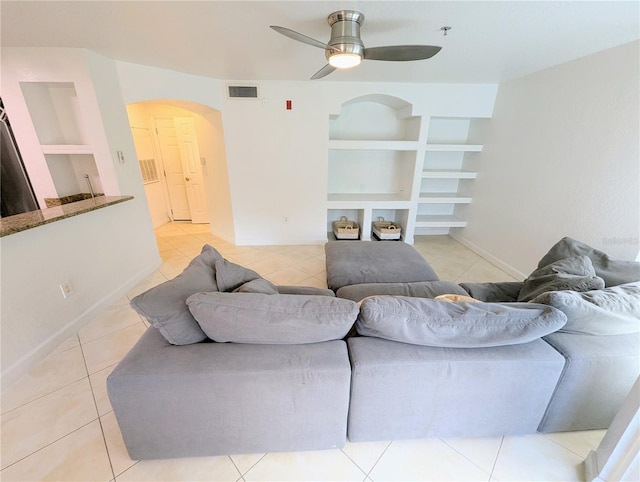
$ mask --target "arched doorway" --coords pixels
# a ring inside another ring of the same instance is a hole
[[[232,242],[234,234],[223,132],[220,112],[207,106],[184,101],[163,99],[128,104],[127,112],[139,162],[152,221],[155,228],[170,221],[186,221],[196,223],[211,223],[211,232]]]

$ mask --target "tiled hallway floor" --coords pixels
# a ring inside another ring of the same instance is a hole
[[[160,227],[156,232],[163,266],[124,297],[103,316],[81,329],[30,373],[15,384],[2,397],[1,480],[5,482],[46,480],[67,481],[304,481],[308,480],[399,481],[577,481],[583,478],[582,462],[590,450],[596,448],[605,431],[598,431],[472,439],[426,439],[347,444],[343,449],[311,452],[255,454],[152,461],[133,461],[128,456],[106,393],[105,379],[148,326],[128,305],[130,299],[145,290],[177,275],[207,242],[215,247],[229,260],[250,267],[275,283],[326,287],[323,246],[281,246],[237,247],[208,234],[208,226],[173,223]],[[418,237],[415,246],[432,265],[442,279],[461,281],[488,281],[513,280],[508,275],[448,237]]]

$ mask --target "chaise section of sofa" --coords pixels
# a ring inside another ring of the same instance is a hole
[[[107,379],[108,394],[130,456],[133,460],[282,451],[328,449],[345,445],[350,382],[350,366],[345,342],[341,340],[305,344],[271,345],[205,342],[181,346],[171,345],[156,328],[151,327]]]
[[[352,364],[352,380],[348,427],[348,438],[353,442],[428,437],[466,437],[532,433],[537,429],[563,368],[564,358],[541,339],[522,344],[481,348],[449,348],[413,345],[372,337],[355,337],[348,340]]]

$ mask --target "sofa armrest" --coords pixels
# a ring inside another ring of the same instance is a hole
[[[486,283],[460,283],[461,287],[468,292],[470,296],[481,301],[488,302],[516,302],[520,291],[523,285],[523,282],[488,282]]]

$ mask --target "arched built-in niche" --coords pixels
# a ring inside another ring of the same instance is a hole
[[[328,238],[332,239],[332,222],[344,216],[359,223],[361,230],[361,240],[372,240],[371,225],[380,217],[401,225],[404,242],[413,243],[414,234],[448,234],[451,228],[465,227],[466,223],[459,215],[459,207],[472,202],[466,188],[467,180],[476,178],[476,172],[465,170],[467,156],[480,151],[483,146],[466,144],[471,118],[445,117],[416,114],[411,103],[397,97],[381,94],[369,94],[346,101],[340,107],[340,111],[329,116],[329,132],[327,218]]]
[[[340,113],[330,116],[329,125],[328,180],[328,206],[327,227],[329,232],[333,222],[344,216],[359,223],[361,230],[361,240],[371,240],[371,223],[380,218],[400,224],[403,232],[403,239],[407,240],[407,233],[412,231],[411,208],[420,142],[424,136],[421,130],[421,117],[412,115],[412,105],[399,98],[382,94],[371,94],[352,99],[342,104]]]

